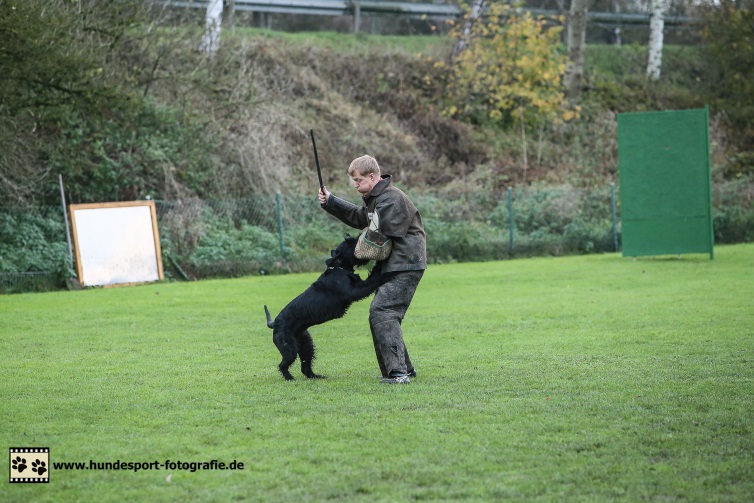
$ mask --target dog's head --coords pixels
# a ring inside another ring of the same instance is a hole
[[[331,250],[331,258],[325,262],[328,267],[337,267],[349,270],[353,270],[354,268],[366,265],[370,261],[368,260],[358,259],[355,255],[355,249],[357,242],[357,238],[346,236],[343,242],[338,245],[336,249]]]

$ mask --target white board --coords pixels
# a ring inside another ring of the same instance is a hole
[[[155,206],[153,201],[128,202],[70,205],[70,211],[79,283],[86,286],[101,286],[149,282],[163,279],[163,275],[159,237],[156,220]]]

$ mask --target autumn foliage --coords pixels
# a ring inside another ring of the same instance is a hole
[[[566,63],[566,56],[558,51],[563,20],[536,16],[502,3],[493,3],[487,7],[487,15],[479,18],[474,22],[464,51],[451,64],[451,80],[448,87],[449,103],[446,113],[455,117],[485,117],[503,124],[522,121],[529,125],[571,120],[578,116],[579,109],[567,103],[562,84]],[[450,32],[451,37],[461,37],[462,23],[457,23]]]

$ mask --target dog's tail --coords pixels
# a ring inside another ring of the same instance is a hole
[[[267,325],[269,328],[273,328],[274,326],[274,324],[269,311],[267,305],[264,305],[264,308],[266,316],[267,321]]]

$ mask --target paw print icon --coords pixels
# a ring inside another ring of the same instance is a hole
[[[32,471],[36,473],[40,476],[42,476],[46,471],[47,473],[46,463],[40,460],[36,460],[32,462]]]
[[[50,483],[50,455],[49,448],[45,447],[15,447],[9,449],[9,482],[14,483]]]
[[[16,456],[16,458],[12,460],[12,468],[18,472],[19,473],[23,473],[24,471],[27,467],[26,463],[26,459],[19,457],[21,456]]]

